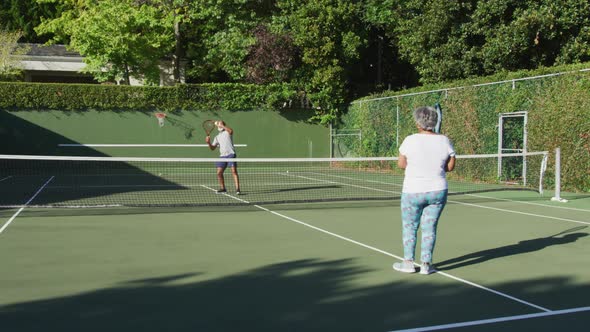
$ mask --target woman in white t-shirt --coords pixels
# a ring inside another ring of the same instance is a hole
[[[419,107],[414,112],[414,118],[419,132],[405,138],[399,149],[399,155],[398,166],[405,170],[401,199],[402,229],[404,253],[404,261],[393,265],[394,270],[410,273],[417,272],[414,263],[414,256],[417,239],[417,232],[420,225],[422,235],[421,246],[421,274],[429,274],[436,271],[432,266],[432,253],[435,245],[437,224],[447,200],[447,189],[446,172],[453,170],[455,165],[455,152],[451,143],[447,137],[434,132],[438,117],[436,110],[431,107]]]

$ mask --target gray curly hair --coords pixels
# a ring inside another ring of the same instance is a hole
[[[416,123],[421,129],[426,130],[433,131],[437,124],[438,119],[438,115],[436,111],[433,107],[427,106],[416,108],[413,114]]]

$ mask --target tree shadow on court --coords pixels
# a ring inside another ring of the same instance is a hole
[[[572,243],[581,238],[588,236],[588,233],[576,231],[587,228],[587,226],[578,226],[550,236],[521,241],[517,243],[496,248],[488,249],[468,254],[436,263],[436,268],[442,271],[447,270],[451,270],[471,265],[480,264],[490,260],[542,250],[548,247]]]
[[[147,332],[164,331],[254,331],[258,332],[295,331],[385,331],[540,312],[535,309],[474,287],[449,282],[441,275],[422,276],[395,273],[388,268],[381,271],[372,271],[353,259],[332,260],[304,259],[269,265],[243,272],[214,279],[205,280],[206,273],[190,273],[126,281],[109,288],[93,290],[67,296],[0,306],[0,319],[4,331],[32,332],[37,331],[143,331]],[[553,308],[576,307],[590,295],[590,285],[581,285],[566,277],[547,278],[487,285],[493,289],[514,290],[513,295]],[[390,282],[375,284],[364,278],[375,273],[384,273],[391,276]],[[546,322],[540,326],[535,325],[529,330],[544,331],[543,327],[559,328]],[[567,326],[571,328],[589,323],[588,317]],[[64,283],[75,281],[65,279]],[[558,292],[559,299],[553,297]]]
[[[134,164],[121,161],[100,162],[46,161],[0,160],[0,180],[3,180],[0,189],[0,205],[9,206],[23,205],[39,191],[38,195],[31,201],[29,205],[66,205],[121,204],[137,202],[142,204],[158,203],[158,199],[169,196],[161,193],[177,192],[176,197],[186,197],[185,190],[190,189],[172,180],[157,176]],[[64,150],[59,145],[75,145],[79,143],[48,129],[28,121],[10,112],[0,110],[0,153],[14,155],[64,155]],[[68,155],[91,157],[108,157],[104,153],[85,146],[78,146],[67,150]],[[141,191],[146,199],[138,202],[135,194]],[[158,192],[150,196],[149,192]],[[113,176],[116,172],[120,177]]]
[[[0,154],[27,155],[58,155],[63,154],[63,149],[60,150],[59,144],[75,144],[79,143],[59,134],[28,121],[12,113],[5,111],[0,111]],[[77,155],[86,156],[106,156],[106,155],[94,149],[87,147],[81,146],[68,151]]]

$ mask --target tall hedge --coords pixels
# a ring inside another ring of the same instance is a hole
[[[362,140],[355,149],[358,155],[375,156],[396,156],[398,146],[405,137],[416,131],[411,111],[419,106],[440,103],[444,112],[442,132],[451,138],[459,154],[471,154],[498,153],[498,114],[519,111],[528,111],[528,151],[548,150],[552,152],[557,146],[562,148],[562,184],[565,189],[576,191],[590,192],[590,71],[575,70],[560,75],[541,77],[528,80],[511,80],[498,84],[482,84],[495,78],[484,78],[468,86],[458,88],[458,84],[450,84],[450,87],[432,86],[411,90],[370,97],[353,102],[337,127],[341,129],[362,129]],[[554,170],[553,158],[550,159],[546,180],[550,187]],[[545,70],[536,72],[525,72],[531,76],[546,74]],[[553,68],[557,71],[571,69],[571,67]],[[515,73],[514,78],[523,77],[523,73]],[[435,91],[427,92],[428,87]]]
[[[256,85],[252,84],[219,84],[179,85],[171,87],[129,86],[70,84],[23,83],[0,82],[0,109],[37,109],[82,110],[88,109],[105,110],[140,110],[173,111],[186,109],[195,110],[238,110],[261,109],[277,109],[289,105],[296,108],[299,102],[297,90],[294,86],[287,84]]]

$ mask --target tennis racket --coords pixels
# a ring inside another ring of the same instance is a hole
[[[436,103],[435,105],[435,109],[437,113],[438,116],[437,123],[434,130],[435,133],[439,133],[441,132],[442,122],[442,111],[441,107],[439,103]]]
[[[207,136],[210,136],[211,132],[217,127],[214,120],[205,120],[202,125],[203,128],[206,133]]]

